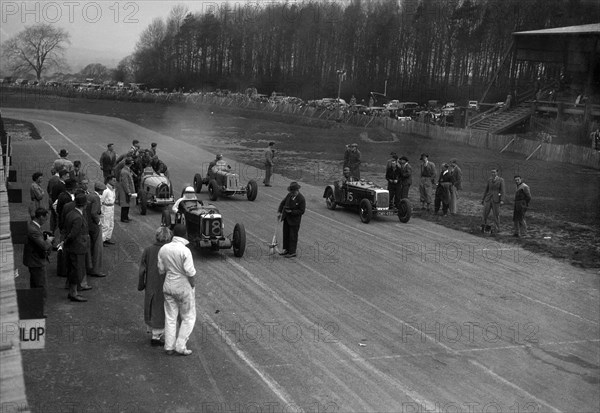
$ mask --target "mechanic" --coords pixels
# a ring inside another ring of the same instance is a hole
[[[408,163],[408,159],[406,156],[402,156],[399,158],[400,178],[400,198],[404,199],[408,198],[409,189],[412,183],[412,166]]]
[[[392,160],[389,167],[386,171],[386,179],[388,184],[387,188],[389,192],[389,208],[398,207],[401,197],[400,175],[401,171],[397,164],[396,160]]]
[[[181,203],[183,202],[182,207],[185,207],[193,205],[195,206],[202,203],[197,199],[194,188],[188,185],[185,189],[182,197],[177,200],[173,206],[172,209],[174,213],[180,212],[179,209]]]
[[[292,258],[297,256],[297,251],[298,236],[301,220],[305,210],[306,204],[304,196],[299,193],[300,185],[296,182],[291,182],[286,196],[281,202],[278,209],[278,220],[283,221],[283,250],[280,254],[287,258]]]

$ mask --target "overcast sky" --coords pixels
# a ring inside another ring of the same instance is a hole
[[[23,0],[0,0],[0,41],[3,42],[27,26],[45,22],[57,25],[67,30],[71,35],[71,48],[114,52],[116,58],[126,57],[132,52],[141,32],[158,16],[165,20],[174,5],[185,4],[191,12],[203,12],[210,7],[218,7],[219,1],[203,1],[157,0],[133,1],[99,0],[95,1],[61,0],[54,1],[50,0],[37,1]],[[243,4],[245,0],[230,1],[230,4]]]

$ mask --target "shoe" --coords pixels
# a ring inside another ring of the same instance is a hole
[[[284,250],[280,252],[279,255],[284,256],[288,254],[287,250]]]
[[[297,254],[295,253],[289,253],[283,256],[286,258],[293,258],[297,256]]]
[[[92,289],[94,287],[87,285],[83,286],[78,287],[78,291],[87,291]]]
[[[162,341],[159,339],[153,339],[155,338],[151,339],[151,346],[160,346],[164,345],[164,341]]]
[[[76,295],[74,296],[70,294],[68,294],[68,299],[75,302],[87,302],[88,300],[82,296],[80,295]]]
[[[192,354],[192,350],[190,350],[186,348],[180,351],[176,351],[177,354],[181,356],[187,356]]]
[[[97,277],[102,278],[100,277],[105,277],[108,275],[104,273],[88,273],[88,275],[93,277]]]
[[[121,222],[125,223],[129,223],[131,221],[128,219],[122,219]]]
[[[166,355],[174,355],[175,353],[175,351],[173,350],[167,350],[165,351]]]
[[[266,184],[263,186],[267,187],[271,187],[273,185],[269,184]]]
[[[115,245],[115,242],[114,242],[109,239],[108,239],[103,242],[106,244],[111,245]]]

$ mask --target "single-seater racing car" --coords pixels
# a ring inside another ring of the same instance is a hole
[[[159,174],[154,171],[152,167],[145,167],[139,181],[139,186],[137,194],[137,206],[141,215],[146,215],[148,207],[165,206],[174,203],[173,190],[169,178],[162,174]]]
[[[231,167],[223,160],[218,160],[214,166],[209,166],[206,177],[203,178],[200,173],[195,174],[193,181],[193,186],[197,194],[200,193],[203,185],[207,185],[210,200],[213,201],[217,200],[219,196],[224,196],[229,197],[235,195],[246,195],[248,200],[253,201],[256,199],[258,191],[258,185],[255,180],[251,180],[245,185],[241,185],[239,175],[231,171]]]

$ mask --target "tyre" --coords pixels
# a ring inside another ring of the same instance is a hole
[[[193,186],[196,193],[200,193],[202,188],[202,178],[201,174],[195,174],[193,182]]]
[[[208,184],[208,188],[209,198],[212,201],[216,201],[220,195],[220,191],[217,183],[216,180],[212,179]]]
[[[242,257],[245,251],[246,243],[246,234],[245,229],[243,224],[237,223],[234,228],[233,234],[232,245],[235,258],[236,257]]]
[[[147,192],[141,190],[138,194],[138,208],[141,216],[142,215],[146,215],[147,211]]]
[[[337,205],[334,194],[333,190],[331,188],[327,188],[326,191],[325,195],[326,203],[327,208],[331,210],[335,210]]]
[[[161,217],[161,226],[167,227],[167,228],[171,229],[172,227],[171,212],[170,214],[169,208],[165,208],[162,212]]]
[[[251,180],[248,182],[247,189],[247,197],[249,201],[253,201],[256,199],[258,191],[258,185],[255,180]]]
[[[371,202],[367,199],[362,199],[360,202],[359,206],[359,210],[360,218],[363,223],[368,223],[371,221],[373,214],[372,206]]]
[[[398,207],[398,216],[399,220],[403,223],[407,223],[410,219],[411,218],[412,208],[408,199],[402,199],[399,204]]]

